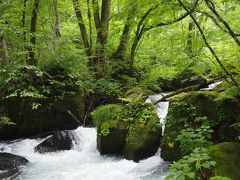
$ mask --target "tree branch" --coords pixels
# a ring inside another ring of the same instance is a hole
[[[239,85],[237,81],[235,79],[228,71],[221,61],[220,60],[219,58],[211,46],[208,42],[204,33],[199,24],[195,18],[186,7],[181,0],[178,0],[179,4],[182,6],[185,11],[189,13],[190,16],[194,22],[198,29],[206,46],[207,46],[210,51],[220,66],[225,73],[231,80],[234,85],[238,87]]]
[[[239,47],[240,45],[240,41],[235,34],[230,26],[219,14],[215,8],[214,3],[209,0],[204,0],[209,9],[213,12],[213,13],[223,24],[227,30],[228,33],[234,40],[238,45]]]

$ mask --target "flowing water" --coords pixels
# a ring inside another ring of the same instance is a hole
[[[132,161],[126,160],[120,157],[112,156],[101,156],[96,148],[96,130],[93,128],[87,128],[79,127],[74,133],[77,140],[72,150],[45,154],[34,153],[34,147],[44,140],[42,139],[27,139],[9,144],[0,144],[0,149],[4,147],[4,151],[22,156],[28,159],[30,162],[26,167],[22,167],[20,175],[15,179],[42,180],[107,180],[135,180],[139,179],[160,180],[165,178],[167,171],[167,165],[160,157],[160,152],[157,152],[156,155],[136,163]]]
[[[163,180],[167,176],[168,168],[167,163],[162,160],[160,156],[160,150],[153,156],[138,163],[114,156],[103,156],[97,151],[96,144],[96,130],[93,128],[88,128],[80,127],[74,131],[75,137],[74,136],[75,142],[72,150],[66,151],[62,151],[53,153],[41,154],[34,152],[34,148],[45,139],[27,139],[21,140],[8,144],[0,143],[0,150],[25,157],[31,162],[29,164],[21,169],[21,174],[15,179],[23,180],[78,180]],[[164,129],[164,122],[168,112],[169,102],[167,101],[156,104],[157,112]],[[166,94],[162,94],[149,96],[146,102],[153,103]],[[222,82],[216,82],[201,90],[211,90]]]

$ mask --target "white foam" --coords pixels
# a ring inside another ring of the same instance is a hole
[[[44,140],[40,139],[33,140],[27,139],[12,143],[13,144],[0,144],[0,147],[4,145],[4,151],[26,157],[30,162],[28,166],[21,168],[22,174],[15,179],[40,180],[79,180],[77,179],[86,180],[137,180],[139,179],[160,180],[165,178],[167,170],[165,170],[166,165],[164,161],[160,158],[159,153],[145,160],[143,160],[137,163],[113,156],[101,156],[96,148],[96,130],[93,128],[87,128],[79,127],[75,132],[75,144],[72,150],[54,153],[40,154],[34,152],[34,147]]]

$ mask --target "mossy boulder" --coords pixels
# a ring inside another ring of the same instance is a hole
[[[9,98],[6,102],[6,106],[8,110],[8,117],[17,125],[4,126],[0,132],[0,139],[13,139],[23,137],[28,137],[51,131],[64,130],[69,130],[77,128],[80,124],[75,118],[81,120],[84,118],[85,106],[85,99],[80,93],[77,95],[65,95],[64,99],[59,99],[55,101],[45,100],[41,101],[41,106],[37,109],[32,108],[31,100],[27,99],[17,98]]]
[[[221,81],[223,82],[221,83],[214,88],[214,91],[220,92],[224,91],[232,86],[228,81],[224,80],[225,81]]]
[[[187,69],[185,70],[180,73],[174,78],[172,82],[172,86],[176,89],[184,88],[190,86],[198,84],[202,84],[207,82],[207,80],[201,76],[197,74],[194,71]]]
[[[16,125],[12,126],[5,126],[0,129],[0,139],[9,139],[33,136],[55,130],[75,129],[80,123],[75,119],[83,120],[85,112],[85,94],[84,96],[85,88],[80,87],[79,80],[80,77],[74,75],[60,64],[56,64],[47,66],[44,71],[35,66],[18,66],[18,68],[12,70],[5,82],[5,86],[4,93],[2,95],[2,101],[5,115],[11,119]]]
[[[239,180],[240,178],[240,173],[239,169],[240,165],[240,143],[234,142],[225,142],[223,143],[217,144],[213,146],[209,147],[209,153],[213,160],[217,162],[216,163],[215,175],[220,176],[224,176],[232,178],[230,179],[233,180]]]
[[[159,147],[162,134],[161,127],[159,124],[159,119],[152,104],[142,102],[140,103],[122,106],[121,110],[109,119],[103,119],[100,121],[100,125],[98,125],[97,140],[97,147],[101,154],[118,154],[122,155],[127,159],[137,161],[154,155]],[[106,109],[103,110],[103,115],[99,115],[99,112],[97,113],[100,118],[104,117],[108,118],[112,116],[105,116],[104,113]],[[96,114],[96,112],[92,114]]]
[[[145,124],[137,122],[129,128],[128,135],[123,150],[123,156],[127,159],[136,161],[136,162],[147,157],[153,156],[155,154],[159,147],[162,135],[162,131],[161,126],[155,124],[160,121],[158,117],[155,113],[154,116]]]
[[[175,91],[175,90],[191,86],[199,84],[203,84],[207,82],[207,80],[203,77],[199,75],[193,71],[189,69],[187,69],[183,71],[175,75],[177,76],[170,78],[165,78],[161,77],[156,80],[156,81],[160,88],[164,91]]]
[[[98,128],[97,137],[97,147],[101,154],[121,154],[121,152],[125,143],[125,139],[127,134],[127,129],[119,120],[115,119],[116,120],[109,120],[102,123],[101,124]]]
[[[183,93],[176,96],[170,100],[169,110],[166,121],[165,133],[161,144],[162,150],[162,156],[164,160],[172,161],[180,159],[184,154],[179,145],[179,143],[176,139],[182,130],[188,127],[195,129],[199,128],[203,125],[209,125],[213,130],[211,142],[217,143],[227,141],[233,141],[237,137],[239,132],[230,125],[232,125],[240,121],[239,104],[239,100],[225,94],[220,94],[216,92],[202,91],[197,92]]]

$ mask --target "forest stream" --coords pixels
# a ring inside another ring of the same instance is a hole
[[[74,145],[72,149],[68,151],[63,151],[52,153],[39,154],[34,151],[34,147],[36,146],[46,139],[26,139],[18,140],[14,142],[5,144],[3,143],[0,144],[0,149],[6,152],[22,156],[29,160],[31,162],[26,166],[22,167],[20,173],[15,179],[28,179],[41,180],[50,179],[55,180],[64,179],[71,180],[83,178],[87,180],[95,179],[102,180],[108,179],[111,180],[128,180],[145,179],[152,180],[159,179],[157,180],[165,179],[168,173],[168,163],[161,159],[160,154],[161,150],[159,149],[153,157],[142,160],[138,163],[124,159],[122,157],[106,155],[101,156],[97,149],[96,138],[96,128],[91,128],[79,127],[73,131],[74,137],[73,139]],[[166,118],[168,110],[169,102],[167,101],[156,104],[157,113],[162,124],[164,124],[164,119]],[[167,93],[149,96],[146,102],[153,103],[155,102]],[[212,90],[219,82],[210,85],[202,90]]]

